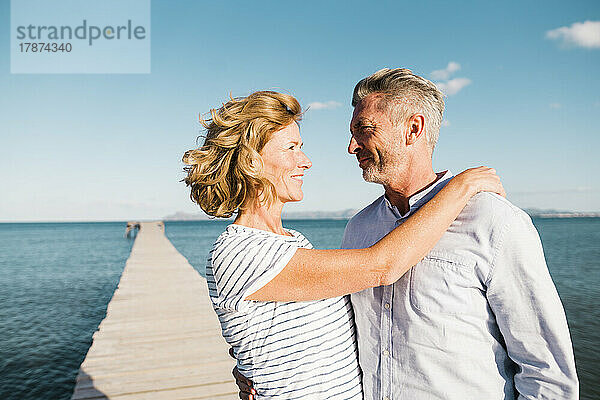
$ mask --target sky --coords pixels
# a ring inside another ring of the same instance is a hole
[[[196,147],[196,138],[204,132],[197,119],[229,98],[267,89],[293,94],[307,111],[300,125],[305,151],[314,164],[304,179],[304,201],[286,206],[289,211],[362,209],[382,193],[381,186],[364,182],[355,158],[347,154],[352,89],[359,80],[383,67],[405,67],[435,82],[447,94],[444,121],[434,155],[434,169],[455,172],[478,165],[494,166],[503,180],[508,199],[519,207],[600,212],[600,181],[593,172],[600,169],[600,79],[600,3],[596,1],[462,2],[433,1],[249,2],[151,1],[151,66],[149,74],[12,74],[10,63],[10,0],[0,1],[0,153],[0,221],[80,221],[158,219],[178,211],[198,212],[184,183],[181,157],[185,151]]]

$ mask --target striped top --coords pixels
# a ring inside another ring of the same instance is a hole
[[[287,230],[293,236],[285,236],[257,229],[232,224],[220,235],[211,251],[206,270],[210,297],[221,324],[223,337],[232,346],[241,373],[253,381],[259,399],[362,399],[361,374],[358,364],[353,312],[348,296],[316,301],[298,302],[260,302],[243,300],[274,278],[287,264],[298,248],[312,248],[310,242],[297,231]]]

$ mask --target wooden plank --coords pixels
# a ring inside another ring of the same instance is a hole
[[[237,398],[237,390],[231,390],[229,383],[216,383],[212,384],[192,386],[169,389],[141,391],[134,392],[118,391],[108,396],[103,392],[96,389],[89,389],[82,390],[80,394],[74,395],[71,400],[78,400],[91,399],[98,400],[108,398],[122,400],[170,400],[175,399],[179,400],[198,399],[213,399],[217,397],[233,399]]]
[[[94,399],[147,400],[237,399],[237,389],[230,374],[235,362],[228,356],[228,347],[220,335],[220,327],[209,300],[206,282],[166,238],[160,222],[142,223],[118,286],[107,308],[106,316],[93,336],[93,342],[79,370],[72,400]]]

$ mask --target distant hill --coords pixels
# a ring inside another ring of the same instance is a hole
[[[345,209],[347,210],[333,211],[316,211],[294,212],[283,212],[283,219],[293,220],[296,219],[349,219],[356,214],[360,210],[356,209]]]
[[[304,219],[349,219],[359,211],[355,209],[345,209],[347,210],[335,211],[317,211],[295,212],[283,212],[283,219],[291,220]],[[215,219],[217,218],[210,217],[202,212],[195,213],[177,212],[163,218],[164,221],[192,221],[217,220],[222,220],[222,218]]]
[[[308,219],[349,219],[360,210],[354,209],[347,209],[338,211],[311,211],[283,212],[283,219],[289,220]],[[560,210],[530,208],[525,210],[531,217],[540,218],[567,218],[590,217],[600,217],[600,212],[579,212]],[[202,212],[195,213],[177,212],[162,218],[166,221],[195,221],[218,220],[224,220],[221,218],[216,218],[210,217]],[[233,220],[233,217],[228,219]]]
[[[531,217],[540,218],[570,218],[593,217],[600,217],[600,212],[579,212],[562,210],[546,209],[546,210],[534,208],[530,208],[528,209],[524,209]]]

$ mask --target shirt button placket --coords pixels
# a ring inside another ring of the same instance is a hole
[[[391,398],[392,378],[392,361],[390,355],[391,348],[392,320],[390,311],[393,292],[393,285],[384,286],[381,313],[382,326],[380,331],[381,359],[381,382],[382,398],[388,400]]]

